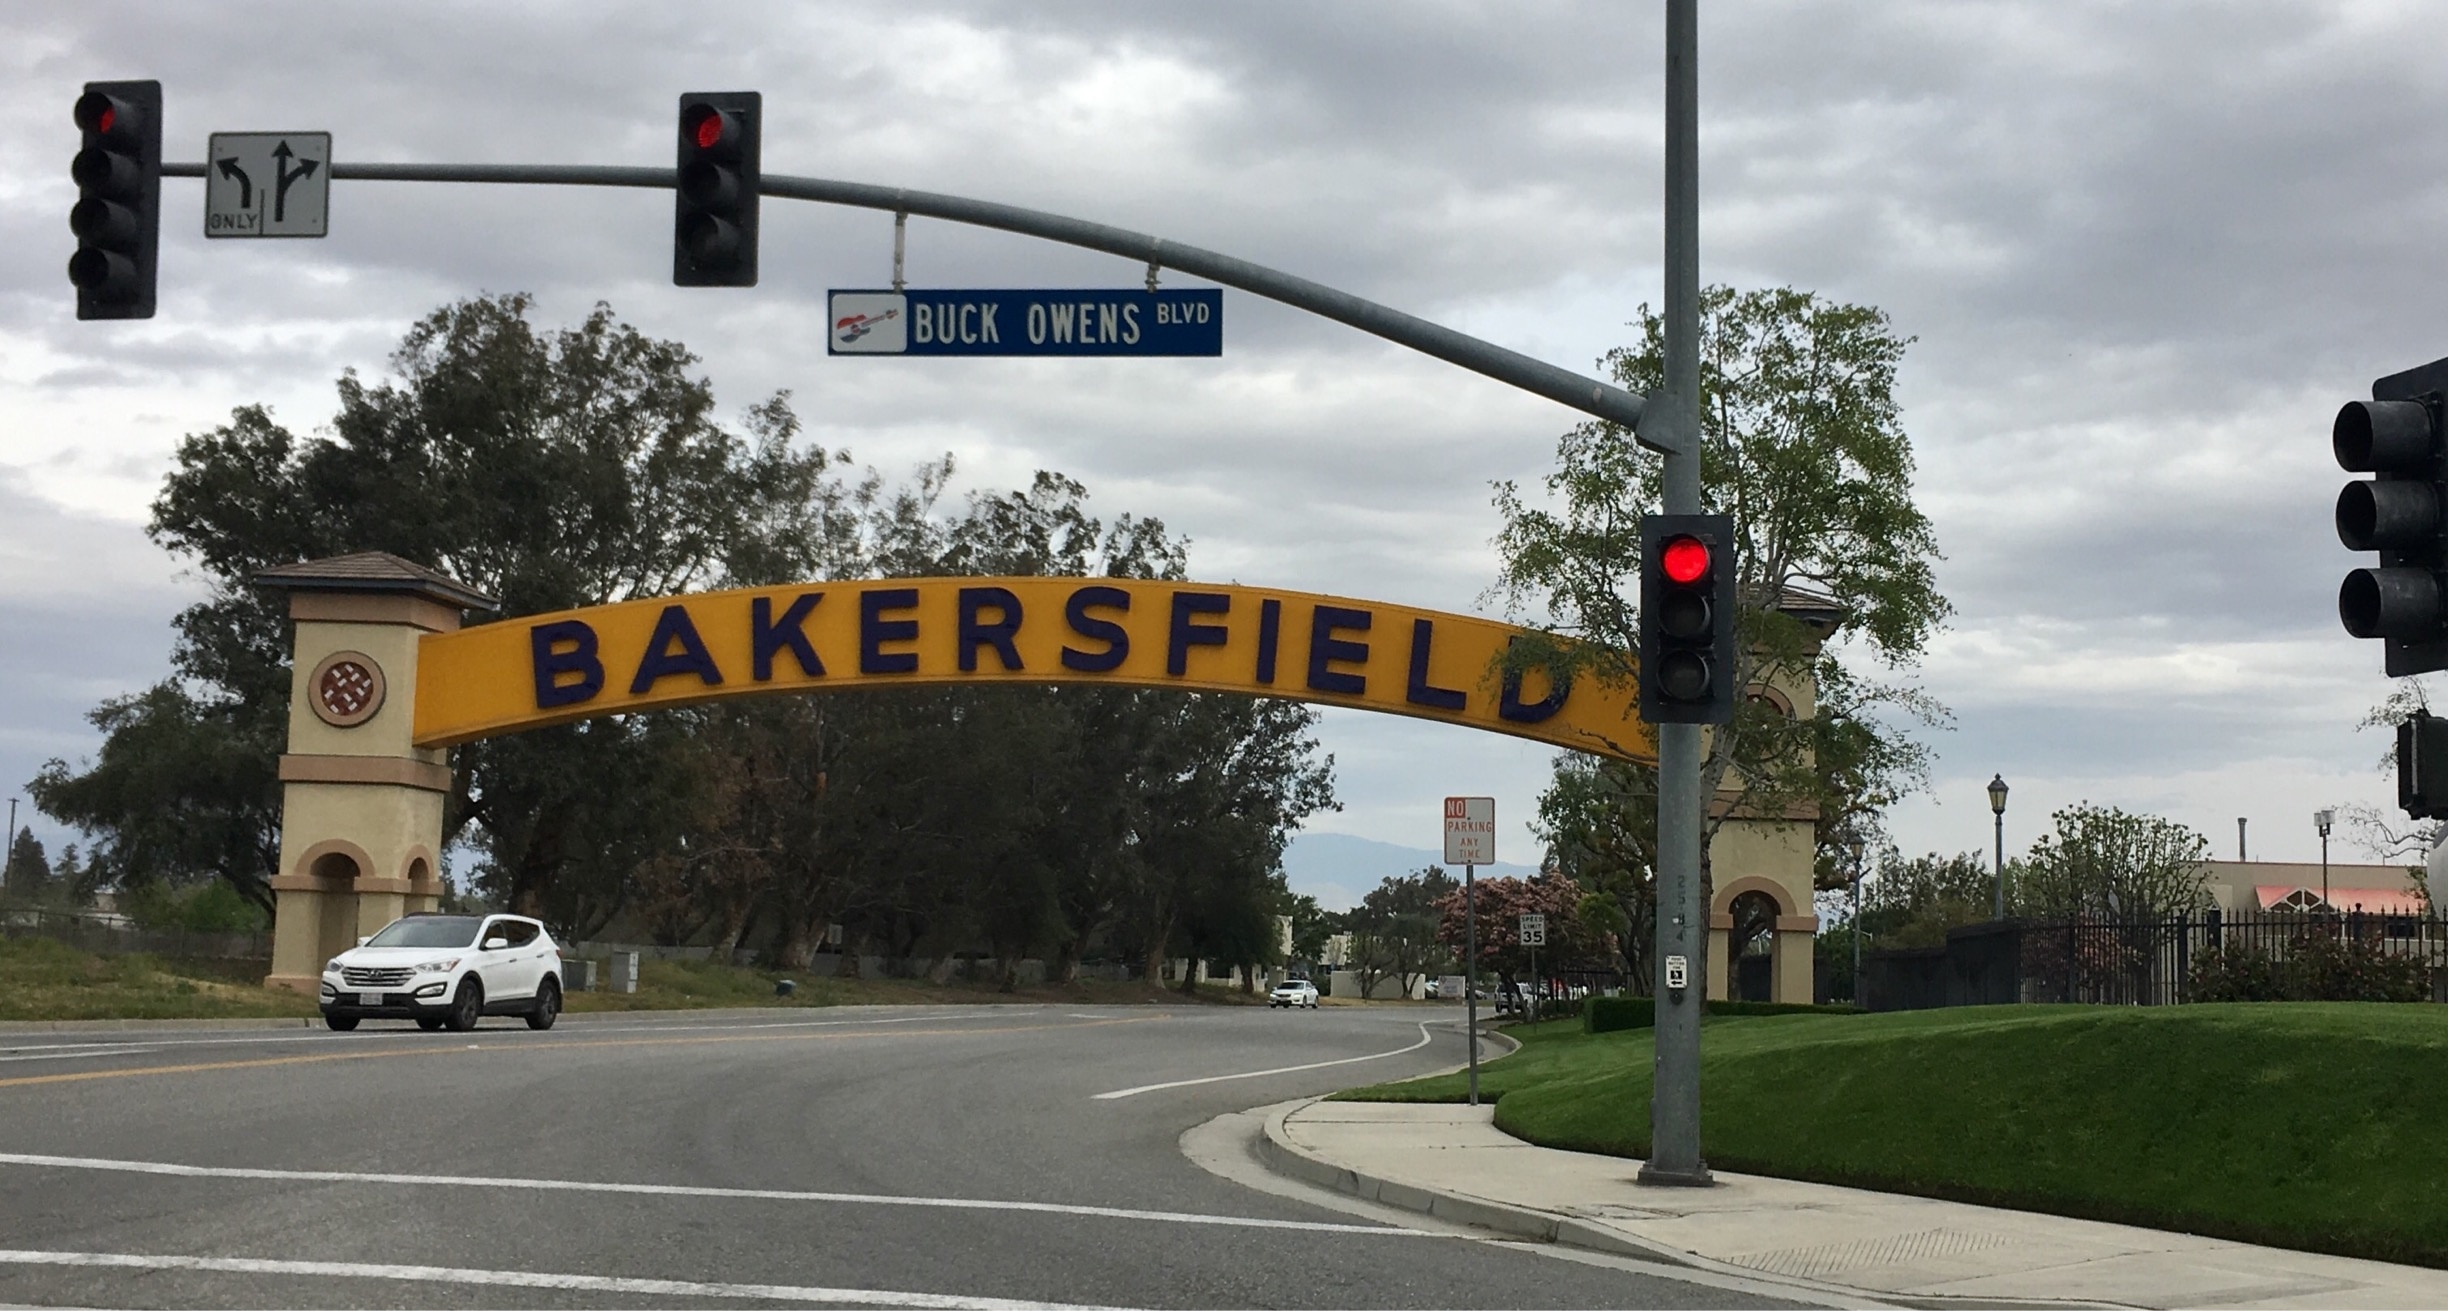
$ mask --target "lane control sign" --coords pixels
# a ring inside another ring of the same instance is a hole
[[[207,152],[204,233],[207,238],[326,237],[332,136],[327,132],[211,133]]]

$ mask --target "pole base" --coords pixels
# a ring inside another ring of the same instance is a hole
[[[1716,1183],[1704,1164],[1690,1171],[1663,1168],[1653,1163],[1644,1163],[1635,1178],[1636,1185],[1670,1187],[1712,1187]]]

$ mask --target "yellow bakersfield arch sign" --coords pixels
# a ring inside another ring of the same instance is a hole
[[[518,618],[422,636],[417,649],[412,735],[416,748],[431,749],[574,720],[760,694],[1001,683],[1121,685],[1292,699],[1436,720],[1622,759],[1654,760],[1653,736],[1636,715],[1630,682],[1550,678],[1540,669],[1507,673],[1501,657],[1527,631],[1487,619],[1330,596],[1233,585],[1115,578],[961,577],[811,583],[635,601]]]

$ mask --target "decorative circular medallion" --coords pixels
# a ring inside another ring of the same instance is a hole
[[[379,665],[370,657],[354,651],[342,651],[326,657],[311,673],[309,703],[315,714],[330,726],[345,728],[356,726],[376,715],[385,700],[386,684]]]

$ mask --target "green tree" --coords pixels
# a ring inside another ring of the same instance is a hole
[[[1733,723],[1710,732],[1702,794],[1735,793],[1747,807],[1817,806],[1824,873],[1835,868],[1833,848],[1884,806],[1926,780],[1926,750],[1907,735],[1907,726],[1942,723],[1944,710],[1904,679],[1951,610],[1935,585],[1936,538],[1912,496],[1913,457],[1893,391],[1906,344],[1881,311],[1786,288],[1744,292],[1716,286],[1702,293],[1702,471],[1705,508],[1734,518],[1737,589],[1737,686],[1794,685],[1808,678],[1819,688],[1815,717],[1798,721],[1761,697],[1744,701]],[[1659,507],[1661,470],[1618,425],[1589,422],[1566,434],[1538,498],[1507,482],[1497,488],[1502,563],[1495,593],[1579,645],[1525,649],[1518,658],[1572,675],[1622,683],[1635,677],[1639,519]],[[1601,364],[1625,388],[1645,395],[1663,387],[1663,321],[1644,304],[1638,314],[1639,344],[1611,351]],[[1812,611],[1839,615],[1849,639],[1820,646]],[[1706,832],[1712,837],[1728,810],[1712,806]]]
[[[329,437],[299,439],[258,406],[184,442],[153,513],[152,535],[196,564],[213,590],[180,617],[173,679],[95,711],[105,743],[87,766],[50,762],[34,786],[38,805],[96,836],[82,875],[181,906],[180,886],[218,877],[264,908],[276,859],[291,638],[283,601],[252,584],[259,570],[317,556],[386,549],[502,598],[502,617],[720,586],[951,573],[1184,577],[1187,546],[1155,520],[1090,516],[1084,486],[1053,472],[947,512],[948,456],[894,485],[804,441],[784,395],[724,426],[687,350],[623,326],[603,306],[569,329],[532,327],[527,298],[506,295],[447,306],[413,327],[379,383],[344,375]],[[1051,952],[1068,978],[1084,951],[1143,952],[1152,972],[1177,948],[1249,965],[1270,959],[1284,838],[1307,815],[1332,806],[1331,759],[1315,750],[1315,711],[1289,703],[1121,689],[1006,687],[761,700],[595,719],[458,748],[444,841],[479,854],[471,883],[487,903],[540,914],[580,939],[625,916],[665,942],[700,940],[802,966],[832,923],[846,926],[854,951],[931,955],[938,973],[981,950],[1001,960],[1008,987],[1024,953]]]
[[[175,678],[143,691],[107,701],[86,716],[105,735],[96,759],[80,772],[58,759],[49,760],[27,787],[37,807],[53,818],[93,835],[74,895],[84,905],[105,885],[128,891],[153,883],[181,886],[222,877],[257,906],[270,908],[268,882],[277,861],[280,811],[277,761],[286,737],[285,714],[268,711],[258,700],[273,693],[258,690],[251,699]],[[286,706],[286,681],[276,694]]]
[[[827,924],[844,924],[850,955],[925,956],[940,978],[981,947],[1013,988],[1023,956],[1048,954],[1057,980],[1073,980],[1084,951],[1139,951],[1154,969],[1178,952],[1250,966],[1272,961],[1282,835],[1332,794],[1307,732],[1315,716],[1297,705],[1108,688],[971,687],[747,702],[708,707],[688,733],[710,757],[696,771],[711,781],[684,852],[667,853],[641,875],[639,898],[680,934],[704,918],[720,948],[755,933],[784,966],[803,966]],[[1023,491],[973,494],[957,513],[940,508],[953,468],[945,459],[888,493],[870,478],[830,523],[825,569],[832,576],[979,574],[1182,576],[1185,547],[1154,520],[1098,521],[1077,481],[1041,471]]]
[[[95,886],[89,869],[76,842],[64,845],[53,865],[53,899],[60,904],[78,908],[90,907],[94,902]]]
[[[2010,885],[2014,909],[2024,915],[2140,920],[2204,910],[2209,840],[2197,831],[2165,818],[2082,802],[2053,813],[2053,829],[2032,845],[2019,878]]]
[[[2338,825],[2347,842],[2379,861],[2405,864],[2423,901],[2430,903],[2425,857],[2448,839],[2448,821],[2434,819],[2412,820],[2359,802],[2338,805]],[[2357,728],[2388,730],[2388,743],[2378,759],[2379,772],[2393,779],[2398,769],[2394,733],[2399,725],[2418,714],[2429,714],[2427,687],[2417,678],[2407,677],[2396,680],[2388,696],[2369,710]]]
[[[1584,890],[1572,914],[1590,932],[1613,944],[1634,994],[1650,994],[1655,940],[1656,776],[1654,768],[1567,752],[1556,757],[1549,786],[1541,795],[1533,830],[1547,845],[1547,866]]]
[[[1454,957],[1439,940],[1442,901],[1459,890],[1460,882],[1440,867],[1428,866],[1409,874],[1384,878],[1345,918],[1355,933],[1355,952],[1363,952],[1373,969],[1363,983],[1363,995],[1369,994],[1375,978],[1390,976],[1396,979],[1401,996],[1410,996],[1424,976],[1439,971]]]
[[[1293,959],[1313,965],[1325,954],[1327,941],[1336,931],[1335,918],[1325,910],[1313,895],[1290,893],[1288,886],[1279,893],[1275,913],[1290,920]]]
[[[1995,870],[1989,858],[1976,850],[1949,855],[1934,852],[1907,859],[1890,847],[1879,860],[1874,873],[1865,879],[1862,901],[1862,927],[1870,939],[1884,946],[1926,946],[1942,944],[1948,929],[1991,919],[1995,908]]]
[[[0,881],[0,894],[19,904],[37,904],[51,899],[54,888],[54,872],[44,846],[33,835],[29,827],[21,827],[8,844],[5,859],[5,879]]]
[[[1533,951],[1521,942],[1520,918],[1533,912],[1546,916],[1548,944],[1538,950],[1552,966],[1587,957],[1600,941],[1578,913],[1585,891],[1569,877],[1550,873],[1525,879],[1508,877],[1479,880],[1474,890],[1479,970],[1499,976],[1505,991],[1515,991],[1514,980],[1528,971]],[[1453,891],[1439,900],[1438,939],[1459,958],[1465,954],[1472,918],[1463,891]]]
[[[576,327],[537,330],[526,295],[475,298],[440,309],[410,329],[380,383],[344,373],[329,437],[300,440],[259,405],[236,409],[228,425],[184,439],[152,516],[150,535],[197,566],[212,593],[179,617],[172,680],[94,712],[107,737],[97,762],[81,770],[51,761],[33,787],[43,810],[96,836],[88,861],[113,883],[222,877],[262,907],[277,855],[278,781],[291,670],[284,600],[253,584],[256,572],[298,560],[379,549],[443,571],[501,599],[503,617],[710,586],[804,576],[823,552],[826,510],[855,492],[827,474],[835,457],[798,442],[798,422],[781,394],[748,409],[743,433],[715,420],[713,391],[681,344],[648,338],[599,305]],[[487,859],[477,878],[501,902],[583,929],[621,901],[617,885],[642,853],[670,845],[669,812],[633,804],[674,734],[607,719],[461,747],[445,836],[456,841],[467,826]]]

